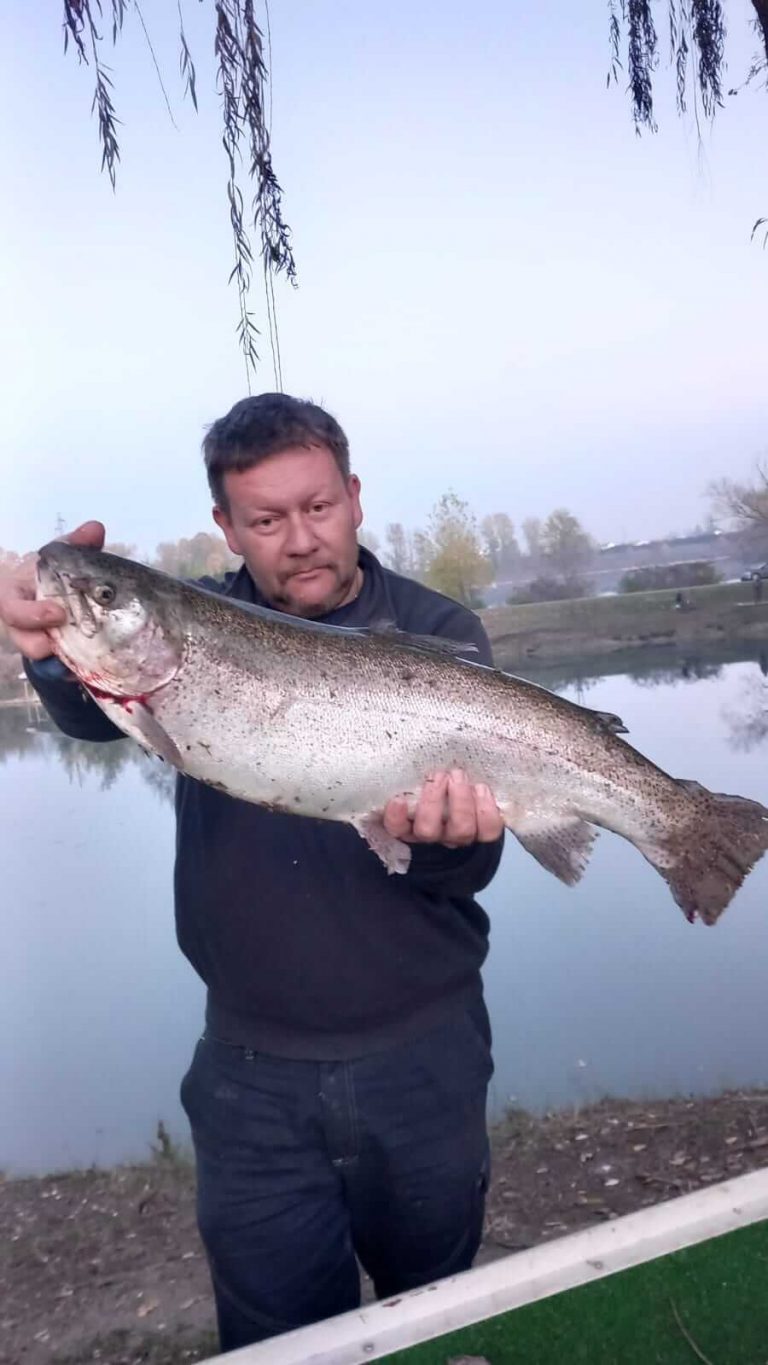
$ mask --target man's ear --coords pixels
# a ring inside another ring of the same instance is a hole
[[[215,504],[212,510],[213,519],[223,534],[229,549],[234,554],[240,556],[242,555],[238,538],[228,514],[221,508]]]
[[[361,491],[361,483],[358,476],[354,474],[349,476],[347,483],[347,492],[352,506],[354,527],[358,530],[363,520],[363,514],[360,497]]]

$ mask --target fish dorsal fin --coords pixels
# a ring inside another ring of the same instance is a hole
[[[365,635],[383,636],[403,645],[438,654],[455,656],[467,653],[478,654],[478,647],[471,641],[458,641],[437,636],[415,634],[402,630],[390,619],[379,619],[364,627],[359,627],[359,633]]]

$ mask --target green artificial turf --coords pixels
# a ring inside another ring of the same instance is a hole
[[[762,1222],[508,1313],[386,1357],[390,1365],[443,1365],[453,1357],[482,1356],[492,1365],[571,1365],[576,1362],[592,1365],[689,1365],[705,1360],[714,1365],[768,1365],[768,1222]]]

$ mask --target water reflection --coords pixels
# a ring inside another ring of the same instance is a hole
[[[110,791],[121,773],[130,768],[136,768],[147,785],[164,801],[173,802],[175,772],[161,761],[148,755],[134,742],[128,739],[102,743],[74,739],[62,734],[42,709],[36,708],[30,713],[23,705],[0,708],[0,765],[11,758],[29,757],[56,758],[72,783],[81,785],[86,778],[95,775],[102,791]]]
[[[541,684],[556,692],[569,691],[584,695],[607,679],[621,676],[642,687],[676,686],[717,678],[727,664],[754,662],[763,676],[768,677],[768,650],[763,643],[754,641],[738,641],[722,645],[699,645],[695,650],[661,646],[586,655],[576,661],[538,661],[534,657],[524,662],[505,660],[502,651],[497,654],[497,666]]]
[[[728,707],[723,709],[723,716],[730,728],[730,744],[735,751],[749,752],[763,743],[768,736],[768,683],[765,679],[766,671],[761,665],[762,678],[750,677],[743,679],[737,701],[737,708]]]

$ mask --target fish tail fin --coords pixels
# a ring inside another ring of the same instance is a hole
[[[644,855],[666,880],[676,902],[691,923],[698,917],[708,926],[715,923],[753,867],[768,849],[768,810],[758,802],[739,797],[712,793],[694,782],[680,782],[694,800],[691,820],[672,836],[662,842],[642,847]]]

